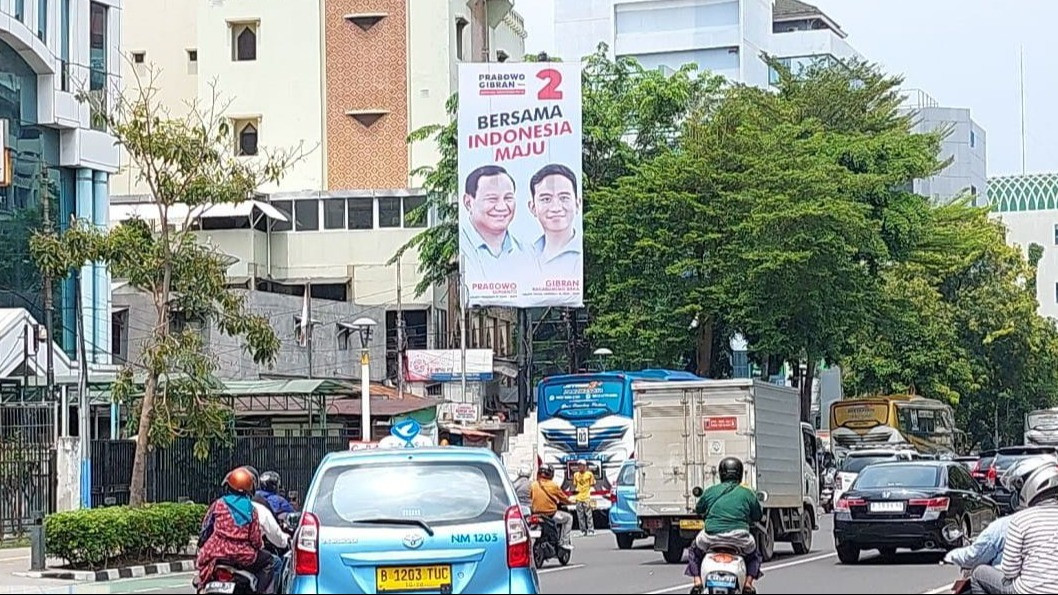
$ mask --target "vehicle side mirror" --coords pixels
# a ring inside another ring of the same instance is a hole
[[[294,513],[289,513],[285,516],[284,521],[287,528],[292,532],[296,530],[299,524],[301,514],[296,512]]]
[[[761,502],[765,502],[768,500],[768,496],[767,492],[763,491],[758,491],[756,494],[757,499]]]
[[[697,498],[700,497],[703,493],[703,491],[701,487],[695,486],[692,490],[692,495]]]

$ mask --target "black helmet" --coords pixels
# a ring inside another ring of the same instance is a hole
[[[553,478],[555,473],[554,469],[552,465],[544,465],[539,468],[538,474],[542,477],[549,479]]]
[[[261,489],[270,492],[278,492],[281,482],[281,477],[276,471],[265,471],[260,478],[260,483]]]
[[[735,481],[740,482],[743,480],[744,472],[744,467],[742,461],[735,457],[726,457],[718,464],[719,475],[721,482]]]

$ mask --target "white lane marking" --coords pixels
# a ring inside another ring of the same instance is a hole
[[[951,592],[952,587],[951,583],[934,589],[923,592],[923,595],[931,595],[943,593],[947,593]]]
[[[31,556],[17,556],[15,557],[0,557],[0,563],[5,562],[16,561],[29,560]]]
[[[837,553],[833,553],[823,554],[807,558],[803,558],[783,563],[765,565],[761,568],[765,571],[773,571],[796,566],[835,557]],[[694,583],[687,583],[676,586],[647,592],[643,595],[658,595],[691,588]]]
[[[538,574],[544,574],[562,571],[576,569],[585,567],[585,565],[583,564],[568,565],[570,566],[548,568],[540,570],[537,570]]]

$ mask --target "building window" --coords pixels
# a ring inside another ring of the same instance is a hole
[[[1058,282],[1057,284],[1056,282],[1055,287],[1056,302],[1058,302]]]
[[[16,19],[24,23],[25,21],[25,0],[14,0],[14,15]]]
[[[288,220],[282,221],[273,219],[271,229],[275,232],[284,232],[293,230],[293,208],[292,201],[288,200],[276,200],[269,203],[283,214]]]
[[[197,49],[188,49],[187,52],[188,57],[188,61],[194,63],[198,61],[198,53]]]
[[[37,21],[37,35],[40,40],[47,42],[48,17],[49,7],[49,0],[38,0]]]
[[[970,147],[973,148],[976,146],[976,140],[975,133],[972,129],[970,130],[969,141]]]
[[[348,228],[351,230],[358,230],[373,229],[374,225],[374,216],[373,199],[369,198],[348,198]]]
[[[132,52],[132,59],[135,64],[141,64],[145,63],[146,52],[139,51],[137,52]]]
[[[258,124],[257,120],[236,120],[235,127],[237,137],[236,142],[236,152],[237,156],[256,156],[258,153]]]
[[[69,75],[70,49],[70,22],[71,0],[62,0],[60,19],[60,31],[61,85],[61,90],[70,92]]]
[[[461,17],[457,17],[455,26],[456,40],[455,38],[456,55],[457,59],[462,60],[464,59],[464,33],[467,26],[469,24],[467,20]]]
[[[379,228],[397,228],[401,227],[401,210],[402,208],[401,199],[397,197],[381,197],[378,199],[379,209]]]
[[[1058,224],[1054,224],[1054,239],[1055,245],[1058,245]]]
[[[93,2],[90,5],[90,80],[89,91],[93,112],[91,119],[92,127],[98,130],[104,130],[106,126],[104,115],[108,108],[107,91],[106,87],[108,54],[107,50],[108,40],[108,6]]]
[[[296,224],[295,231],[315,231],[319,230],[319,201],[314,199],[312,200],[294,200],[295,220]]]
[[[257,56],[257,25],[254,23],[238,23],[232,26],[232,37],[233,61],[255,61]]]
[[[411,196],[403,198],[404,228],[422,228],[426,227],[427,218],[425,210],[416,214],[416,210],[423,206],[426,201],[425,196]]]
[[[339,198],[331,198],[323,200],[323,207],[324,229],[328,230],[341,229],[346,229],[346,200]]]

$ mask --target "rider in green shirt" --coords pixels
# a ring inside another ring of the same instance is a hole
[[[695,585],[690,592],[694,595],[702,593],[701,563],[706,553],[714,543],[723,543],[739,549],[742,553],[747,565],[747,580],[743,590],[747,593],[755,592],[753,582],[762,576],[760,569],[762,558],[750,529],[763,518],[763,510],[754,492],[741,485],[744,473],[743,463],[736,457],[727,457],[720,462],[718,471],[721,482],[708,488],[699,498],[695,510],[705,521],[705,526],[688,549],[688,564],[685,574],[692,577]]]

